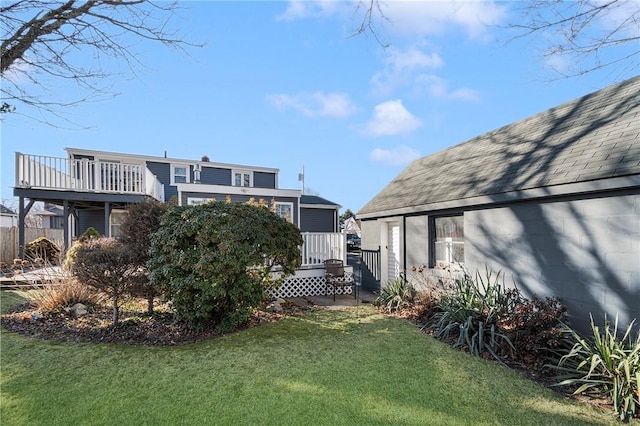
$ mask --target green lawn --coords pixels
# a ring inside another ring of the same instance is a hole
[[[576,404],[494,363],[470,357],[426,336],[408,322],[382,316],[369,307],[342,311],[323,311],[279,321],[207,342],[177,347],[142,347],[44,342],[1,331],[1,425],[95,425],[218,424],[339,425],[502,424],[506,425],[599,424],[616,424],[611,415],[599,413],[590,407]],[[20,300],[15,292],[2,292],[2,306],[6,307]]]

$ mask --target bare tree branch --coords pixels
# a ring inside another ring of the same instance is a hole
[[[20,0],[1,4],[0,9],[3,19],[2,29],[0,73],[3,83],[0,92],[3,103],[8,105],[19,104],[35,108],[45,114],[60,117],[65,116],[67,108],[81,103],[113,96],[111,79],[116,73],[113,69],[114,65],[105,59],[115,59],[117,63],[125,63],[129,71],[135,73],[137,69],[144,66],[133,47],[140,40],[157,42],[184,52],[184,47],[198,45],[182,40],[177,30],[172,30],[171,23],[179,9],[178,2],[157,2],[146,0],[71,0],[63,1],[41,0]],[[56,83],[72,79],[85,94],[70,100],[55,87]]]
[[[360,14],[359,13],[364,10],[364,15],[358,27],[352,32],[351,37],[355,37],[364,34],[370,34],[374,37],[376,41],[381,47],[386,48],[390,46],[388,43],[383,42],[379,35],[379,31],[375,24],[377,16],[385,21],[389,21],[389,20],[382,11],[379,0],[360,0],[353,16]]]
[[[515,38],[521,38],[541,35],[546,40],[547,46],[540,56],[543,61],[551,62],[555,59],[562,59],[566,61],[565,67],[556,67],[555,71],[562,77],[573,77],[590,73],[600,69],[610,68],[620,74],[637,72],[640,58],[640,51],[637,44],[640,40],[640,2],[623,0],[596,1],[592,0],[569,1],[555,0],[540,0],[532,2],[520,3],[519,11],[521,15],[521,21],[507,26],[520,32]]]

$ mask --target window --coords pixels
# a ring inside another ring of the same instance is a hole
[[[447,267],[460,270],[464,264],[464,218],[461,216],[438,217],[434,218],[433,227],[434,230],[432,250],[435,268],[443,268]]]
[[[113,210],[110,215],[110,236],[115,238],[121,235],[120,229],[121,223],[126,213],[123,211],[117,211]]]
[[[293,223],[293,203],[287,202],[275,202],[275,213],[279,216],[287,220],[288,222]]]
[[[237,170],[233,170],[233,181],[231,185],[241,187],[253,187],[253,173],[249,171]]]
[[[64,227],[64,218],[61,216],[52,216],[50,222],[50,228],[53,229],[63,229]]]
[[[172,184],[183,183],[189,183],[189,176],[188,172],[190,167],[186,165],[171,165],[172,173],[171,178]]]

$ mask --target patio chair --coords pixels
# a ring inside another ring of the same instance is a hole
[[[325,280],[326,284],[325,291],[325,296],[329,286],[333,287],[333,300],[336,301],[336,292],[338,287],[342,287],[342,288],[351,286],[354,287],[355,283],[352,277],[347,277],[345,273],[343,261],[339,259],[329,259],[324,261],[325,273]],[[355,288],[353,289],[354,298],[357,298],[357,294]]]

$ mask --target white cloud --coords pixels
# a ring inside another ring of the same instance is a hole
[[[469,88],[463,88],[452,90],[450,90],[448,81],[435,75],[427,74],[422,74],[417,79],[416,84],[422,87],[431,97],[443,99],[448,99],[468,101],[478,101],[480,97],[477,91]]]
[[[382,13],[391,21],[384,27],[397,34],[410,37],[442,34],[456,27],[462,27],[470,39],[485,39],[488,34],[488,26],[501,24],[507,16],[507,6],[493,1],[390,1],[381,3]]]
[[[388,56],[384,60],[385,65],[384,70],[377,73],[372,77],[371,82],[376,92],[381,95],[387,95],[392,92],[395,88],[412,84],[416,74],[425,69],[436,69],[442,67],[444,63],[440,56],[436,53],[429,54],[424,52],[417,47],[413,46],[404,51],[393,49],[387,49]]]
[[[368,135],[376,137],[403,134],[407,134],[417,129],[422,126],[422,122],[408,111],[403,105],[401,100],[394,100],[381,103],[375,107],[372,118],[367,124],[364,131]]]
[[[421,157],[420,152],[405,145],[404,145],[391,149],[376,148],[370,152],[369,158],[372,162],[376,162],[394,166],[404,166]]]
[[[298,19],[313,18],[324,18],[339,14],[345,10],[345,6],[349,6],[352,4],[333,1],[329,1],[293,0],[288,2],[286,10],[275,18],[280,21],[289,21]]]
[[[332,93],[316,92],[314,93],[300,93],[295,95],[279,94],[268,95],[267,100],[275,107],[279,110],[283,110],[289,108],[299,111],[308,117],[322,117],[343,118],[348,116],[355,112],[356,108],[350,100],[348,95],[343,93]]]

